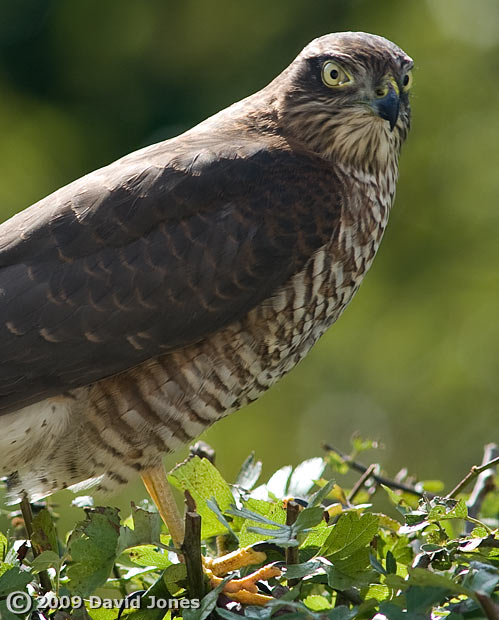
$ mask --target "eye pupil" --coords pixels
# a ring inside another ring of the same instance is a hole
[[[408,85],[409,81],[409,76],[407,75],[405,75],[403,79],[403,85],[406,86]]]
[[[330,73],[330,77],[334,80],[338,78],[339,77],[339,73],[337,69],[332,69]]]

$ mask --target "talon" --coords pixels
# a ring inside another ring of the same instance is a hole
[[[203,558],[203,563],[205,568],[210,570],[217,577],[222,576],[246,566],[263,563],[268,558],[264,552],[255,550],[251,547],[246,547],[215,559]]]
[[[223,588],[223,593],[238,602],[249,605],[265,605],[274,598],[272,597],[260,594],[256,582],[280,576],[282,572],[276,565],[269,565],[263,567],[243,578],[230,580]],[[205,568],[205,571],[208,575],[213,589],[222,583],[223,579],[213,574],[210,570]]]

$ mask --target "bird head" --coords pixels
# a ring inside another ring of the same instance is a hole
[[[407,135],[410,124],[409,92],[412,84],[412,59],[393,43],[382,37],[365,33],[343,32],[323,36],[311,42],[276,80],[278,84],[276,103],[281,131],[290,139],[321,156],[369,171],[382,170],[398,159],[400,148]]]

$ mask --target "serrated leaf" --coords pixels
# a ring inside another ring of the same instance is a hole
[[[466,519],[468,515],[468,511],[466,503],[462,498],[453,505],[449,505],[449,500],[446,501],[447,505],[439,504],[433,506],[427,516],[427,520],[433,522],[448,519]]]
[[[163,579],[165,584],[168,591],[175,595],[179,592],[180,589],[183,589],[187,579],[187,572],[186,565],[182,563],[183,564],[171,564],[165,571],[163,575]]]
[[[42,509],[33,519],[32,525],[33,527],[33,533],[31,538],[36,550],[40,553],[44,551],[52,551],[57,553],[58,549],[57,536],[54,523],[50,512],[46,509]]]
[[[121,526],[116,553],[119,555],[126,549],[141,545],[156,544],[160,542],[161,526],[161,516],[156,512],[149,512],[137,507],[133,502],[132,505],[132,513],[133,529],[126,526]]]
[[[196,456],[185,461],[173,469],[169,477],[175,485],[183,490],[188,490],[196,503],[196,509],[202,520],[202,538],[209,538],[213,536],[224,534],[226,530],[206,503],[208,499],[215,498],[221,511],[225,512],[235,501],[229,486],[214,466],[206,459],[201,459]]]
[[[153,545],[144,545],[142,546],[135,546],[128,552],[128,556],[133,563],[144,567],[151,566],[160,569],[167,569],[171,564],[167,553],[160,551]]]
[[[34,558],[31,569],[33,573],[37,573],[48,569],[49,568],[57,568],[61,565],[61,560],[58,554],[53,551],[48,550],[41,553],[41,554]]]
[[[258,534],[250,530],[259,523],[264,524],[271,530],[276,530],[286,523],[286,512],[280,503],[272,503],[261,500],[250,498],[240,511],[234,510],[228,510],[227,513],[241,516],[245,519],[241,528],[238,534],[240,547],[243,547],[251,545],[263,540],[267,540],[272,537],[273,532],[269,531],[265,534]]]
[[[333,608],[333,605],[329,600],[323,596],[319,595],[309,595],[303,599],[303,603],[305,604],[307,608],[313,611],[324,611]]]
[[[118,509],[98,507],[94,509],[86,509],[87,519],[77,524],[68,541],[68,552],[72,558],[67,568],[67,574],[69,578],[68,587],[71,592],[84,597],[89,595],[97,588],[105,583],[113,566],[116,556],[117,545],[119,536],[119,522]]]
[[[342,515],[332,530],[321,551],[321,555],[328,556],[338,559],[344,559],[359,549],[368,545],[376,534],[378,529],[378,517],[367,512],[360,517],[357,512],[350,512]]]
[[[387,599],[392,595],[392,590],[385,585],[379,584],[371,584],[367,590],[365,594],[365,600],[370,600],[368,599],[373,598],[380,602],[381,602]]]
[[[311,508],[307,508],[301,511],[292,527],[297,534],[302,532],[319,524],[323,520],[324,516],[324,510],[321,506]]]
[[[312,560],[304,563],[288,565],[286,569],[285,575],[287,580],[300,579],[306,576],[312,575],[314,573],[322,566],[321,562],[316,560]]]
[[[316,527],[307,534],[307,536],[301,545],[301,548],[304,549],[310,547],[316,547],[318,550],[322,548],[324,544],[331,532],[334,526],[327,525],[325,521],[321,521]]]
[[[337,485],[334,480],[330,480],[325,483],[317,492],[310,497],[308,504],[309,507],[319,506],[322,502]]]
[[[379,485],[385,490],[388,496],[399,512],[404,515],[410,510],[410,506],[409,506],[401,495],[393,490],[389,487],[383,484]]]
[[[330,558],[334,565],[342,574],[354,577],[367,569],[370,564],[370,556],[369,549],[367,546],[356,550],[345,558],[343,559],[336,558],[332,555]]]
[[[33,577],[28,571],[22,571],[17,567],[12,567],[0,576],[0,597],[4,597],[11,592],[18,590],[24,591],[28,583],[32,581]]]

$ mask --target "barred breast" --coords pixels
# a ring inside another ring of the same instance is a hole
[[[29,471],[21,466],[9,481],[12,495],[22,488],[29,491],[33,499],[81,482],[106,491],[126,482],[139,472],[157,463],[161,456],[192,440],[213,423],[257,398],[304,357],[316,341],[341,314],[354,295],[373,260],[384,232],[394,195],[395,173],[382,178],[357,173],[349,169],[343,170],[350,200],[343,207],[341,223],[328,243],[311,256],[304,268],[272,297],[252,310],[245,318],[199,342],[142,364],[136,368],[88,387],[76,389],[65,398],[45,402],[52,410],[49,418],[53,440],[38,443],[39,459],[33,456],[33,443],[17,447],[16,463],[29,462]]]

